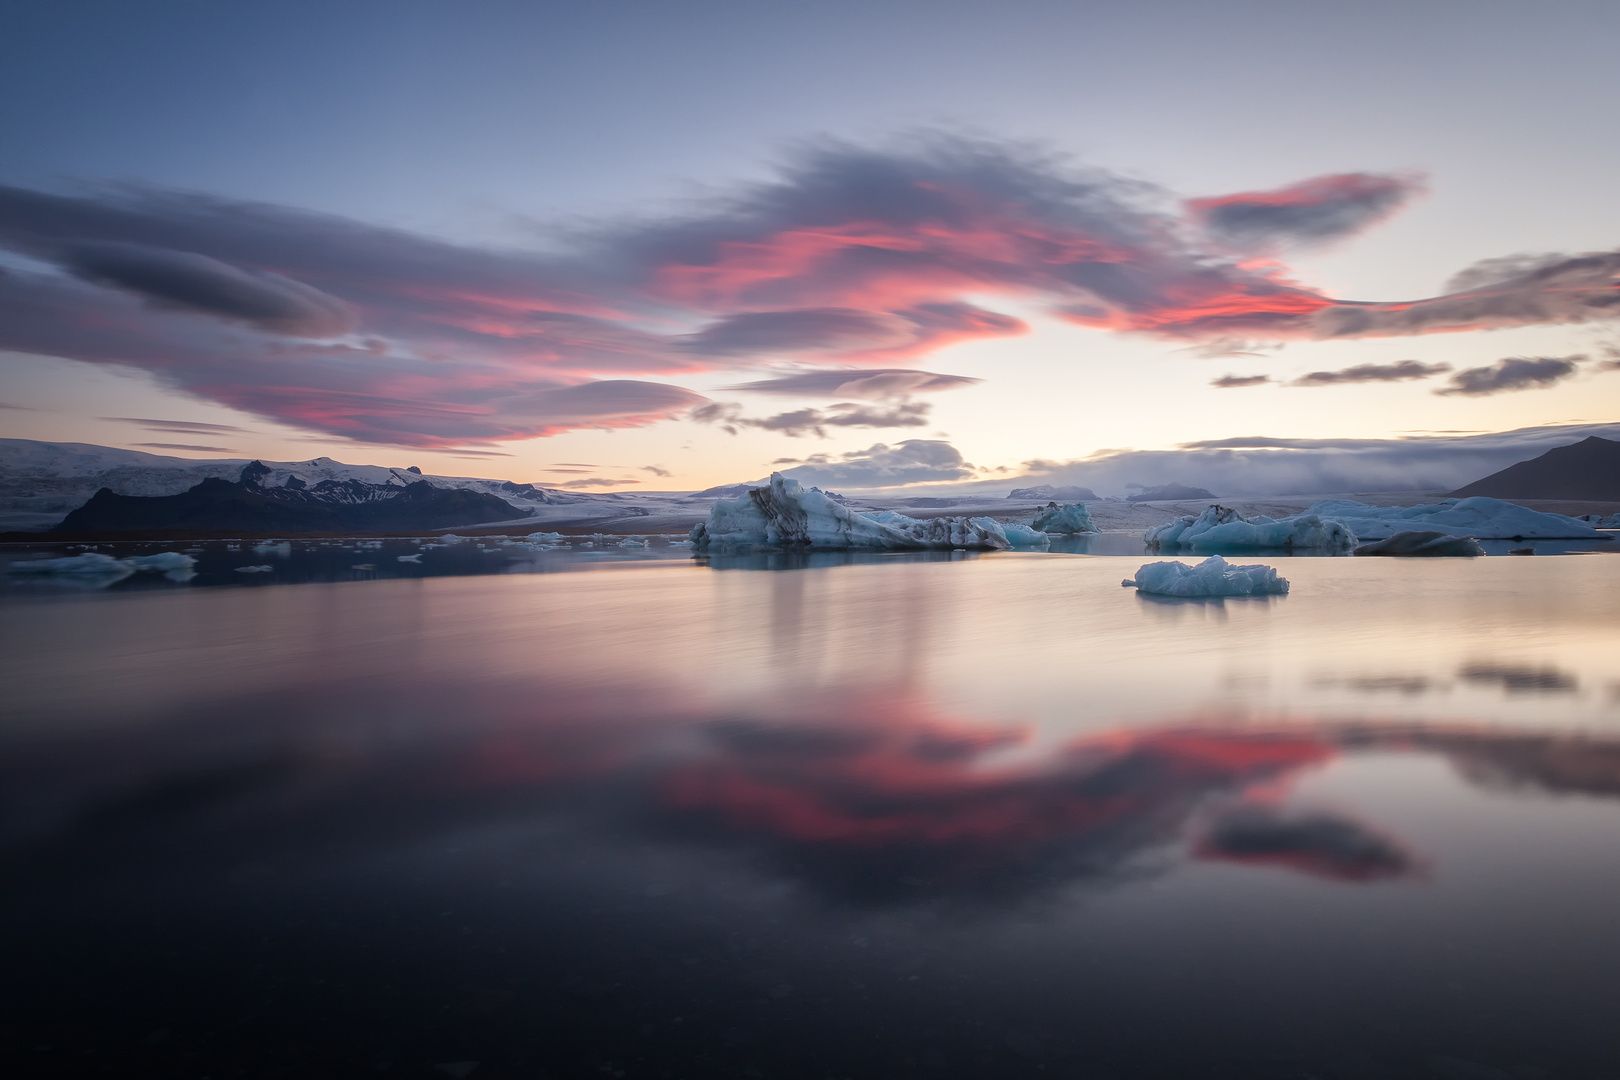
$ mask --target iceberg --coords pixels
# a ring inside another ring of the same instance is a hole
[[[1068,534],[1093,533],[1098,531],[1093,524],[1089,511],[1083,503],[1072,503],[1060,505],[1052,501],[1037,517],[1032,524],[1033,529],[1045,533]]]
[[[689,536],[695,551],[719,548],[766,547],[791,547],[829,549],[931,550],[957,549],[1008,550],[1012,545],[1001,525],[990,517],[914,519],[894,511],[857,514],[816,489],[805,490],[798,481],[773,473],[767,486],[751,489],[739,497],[716,499],[705,522],[695,525]]]
[[[77,556],[13,563],[7,569],[12,574],[35,576],[54,576],[99,580],[109,584],[141,571],[158,572],[175,581],[184,581],[194,577],[196,561],[192,556],[178,552],[169,552],[118,559],[100,553],[88,552]]]
[[[1485,555],[1484,549],[1472,537],[1461,537],[1437,531],[1409,530],[1396,533],[1390,537],[1356,547],[1353,554],[1361,556],[1446,557],[1453,556],[1472,557]]]
[[[1009,543],[1013,549],[1022,549],[1047,550],[1050,545],[1050,539],[1047,533],[1030,526],[1013,523],[1001,523],[1001,528]]]
[[[1417,529],[1484,539],[1594,539],[1604,536],[1586,523],[1564,515],[1541,512],[1493,498],[1479,496],[1462,499],[1447,499],[1435,504],[1407,507],[1377,507],[1350,500],[1325,500],[1310,506],[1308,513],[1338,518],[1362,540],[1388,539],[1399,532]]]
[[[1232,509],[1212,504],[1198,516],[1184,516],[1144,531],[1143,540],[1154,550],[1188,549],[1192,551],[1294,549],[1337,551],[1349,550],[1357,544],[1357,534],[1343,521],[1335,517],[1323,517],[1314,506],[1312,512],[1276,519],[1264,515],[1246,519]]]
[[[1581,515],[1574,519],[1584,523],[1595,529],[1620,529],[1620,513],[1606,516],[1600,515]]]
[[[1143,593],[1175,597],[1241,597],[1271,595],[1286,595],[1289,591],[1289,581],[1279,576],[1275,568],[1260,564],[1242,565],[1229,564],[1217,554],[1194,566],[1175,561],[1164,561],[1142,565],[1134,578],[1123,581],[1122,586],[1136,588]]]

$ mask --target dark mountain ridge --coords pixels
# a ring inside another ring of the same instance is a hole
[[[1552,449],[1535,458],[1515,464],[1449,493],[1454,497],[1484,496],[1508,500],[1565,500],[1620,501],[1620,442],[1591,436],[1581,441]]]
[[[68,514],[53,532],[150,532],[173,531],[313,532],[402,530],[462,527],[529,516],[533,510],[522,510],[493,495],[456,488],[437,488],[425,479],[399,487],[352,480],[326,480],[312,486],[292,477],[281,487],[264,487],[260,481],[272,471],[256,460],[244,467],[238,482],[208,477],[183,493],[163,496],[126,496],[102,487],[82,506]]]

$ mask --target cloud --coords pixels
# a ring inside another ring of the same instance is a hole
[[[130,444],[139,447],[200,452],[213,452],[227,454],[233,454],[237,452],[232,448],[198,445],[148,442]]]
[[[236,426],[184,421],[121,417],[101,417],[102,420],[139,425],[153,431],[181,434],[232,434],[245,433],[245,429]]]
[[[1217,388],[1240,388],[1260,385],[1272,382],[1271,376],[1263,375],[1241,376],[1229,374],[1211,381],[1210,385]]]
[[[1188,200],[1188,214],[1221,243],[1240,249],[1263,250],[1289,245],[1315,245],[1347,237],[1390,215],[1424,186],[1417,177],[1359,173],[1349,173],[1316,177],[1281,189]]]
[[[1452,370],[1451,365],[1444,363],[1426,364],[1412,359],[1388,364],[1365,363],[1334,371],[1319,371],[1310,373],[1292,381],[1289,386],[1310,387],[1372,382],[1394,382],[1425,378]]]
[[[641,484],[639,479],[616,479],[596,477],[561,482],[550,486],[565,488],[595,488],[610,487]]]
[[[917,483],[969,479],[975,470],[950,443],[944,441],[912,439],[891,446],[879,443],[867,448],[838,455],[817,454],[801,459],[780,459],[777,464],[790,466],[781,470],[786,475],[817,486],[837,485],[850,488],[873,488],[899,486]]]
[[[646,471],[660,478],[667,478],[673,475],[671,471],[655,465],[647,465],[640,467],[642,471]]]
[[[1470,663],[1460,670],[1459,677],[1469,683],[1498,685],[1507,692],[1536,691],[1558,693],[1575,693],[1579,685],[1575,676],[1553,667],[1535,667],[1489,663]]]
[[[930,403],[902,400],[883,405],[875,406],[839,402],[824,409],[806,408],[762,418],[744,417],[740,404],[715,402],[695,408],[687,415],[695,422],[714,425],[735,436],[743,426],[778,432],[795,437],[810,434],[825,438],[827,427],[882,428],[926,426],[931,409]]]
[[[1482,396],[1517,390],[1546,388],[1575,374],[1578,364],[1586,358],[1578,355],[1569,357],[1517,357],[1505,359],[1494,365],[1465,369],[1452,376],[1448,387],[1433,392],[1439,395]]]
[[[1191,442],[1172,450],[1144,451],[1121,449],[1102,451],[1087,458],[1067,461],[1034,460],[1026,462],[1018,481],[1083,485],[1104,493],[1123,493],[1132,484],[1151,486],[1175,481],[1202,487],[1228,496],[1393,491],[1449,491],[1523,460],[1592,435],[1620,440],[1620,422],[1537,427],[1482,434],[1429,434],[1390,439],[1241,437]]]
[[[768,379],[722,387],[723,390],[791,395],[878,399],[953,389],[979,383],[981,379],[908,369],[819,369],[772,377]]]
[[[1310,181],[1286,189],[1184,203],[1162,190],[1023,145],[934,134],[867,147],[826,140],[801,146],[767,178],[679,211],[558,232],[530,250],[473,247],[298,209],[129,186],[56,193],[0,185],[0,246],[30,267],[0,274],[0,348],[143,369],[180,391],[306,430],[364,441],[438,447],[542,436],[579,427],[641,426],[684,413],[704,399],[678,387],[631,378],[743,369],[778,361],[873,367],[874,382],[844,398],[897,396],[944,388],[939,381],[908,386],[896,368],[954,343],[1026,333],[1023,320],[983,305],[1018,304],[1087,327],[1191,343],[1361,337],[1603,319],[1620,314],[1620,252],[1545,258],[1498,268],[1448,296],[1373,304],[1336,299],[1299,283],[1281,262],[1234,253],[1229,243],[1302,243],[1345,236],[1390,212],[1416,188],[1410,179],[1356,173]]]
[[[124,289],[159,305],[235,319],[275,332],[304,337],[331,337],[347,332],[354,324],[353,314],[343,302],[307,285],[273,273],[247,271],[204,255],[124,243],[96,243],[71,246],[65,253],[64,268],[88,281]]]
[[[1320,811],[1288,811],[1266,804],[1246,804],[1225,812],[1210,823],[1194,848],[1200,858],[1282,867],[1342,882],[1362,882],[1407,877],[1419,871],[1419,861],[1398,842],[1352,819]]]

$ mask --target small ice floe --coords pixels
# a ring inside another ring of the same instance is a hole
[[[1031,527],[1038,532],[1071,535],[1097,532],[1087,508],[1083,503],[1072,503],[1060,505],[1052,501],[1034,520]]]
[[[558,532],[551,532],[539,531],[527,535],[524,539],[532,543],[558,544],[565,540],[564,535]]]
[[[1143,538],[1151,549],[1171,551],[1182,548],[1194,551],[1243,550],[1288,550],[1303,549],[1332,551],[1349,550],[1357,544],[1357,534],[1342,520],[1310,513],[1275,519],[1262,515],[1247,519],[1228,507],[1212,505],[1197,516],[1184,516],[1144,531]]]
[[[257,554],[270,554],[285,558],[291,555],[291,543],[286,541],[269,541],[252,546],[252,551]]]
[[[1272,567],[1261,564],[1239,565],[1230,564],[1217,554],[1194,566],[1175,561],[1164,561],[1146,564],[1139,568],[1134,579],[1126,579],[1121,584],[1126,587],[1134,587],[1143,593],[1175,597],[1239,597],[1273,595],[1287,595],[1290,584]]]
[[[1461,537],[1440,531],[1406,530],[1384,539],[1361,545],[1355,548],[1353,554],[1360,556],[1442,557],[1472,557],[1485,555],[1484,549],[1472,537]]]
[[[168,552],[117,559],[104,554],[89,552],[80,555],[53,559],[13,563],[8,568],[9,574],[62,577],[104,581],[109,584],[138,572],[158,572],[175,581],[184,581],[194,577],[196,561],[192,556],[179,552]]]
[[[626,549],[643,548],[647,546],[645,540],[639,537],[632,536],[622,539],[619,546]]]
[[[267,564],[261,564],[238,567],[234,568],[236,573],[266,573],[274,571],[274,566]]]
[[[377,568],[376,564],[370,563],[351,564],[351,569],[357,571],[375,571]]]
[[[397,561],[401,563],[407,563],[420,564],[422,560],[422,556],[419,552],[418,554],[402,555],[397,557]]]
[[[452,545],[460,543],[470,538],[450,533],[440,535],[439,540],[442,545]]]

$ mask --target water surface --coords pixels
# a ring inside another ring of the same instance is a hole
[[[772,573],[792,560],[599,559],[539,553],[564,573],[495,573],[217,589],[154,583],[93,592],[11,587],[0,600],[0,1059],[12,1075],[630,1077],[1608,1077],[1620,1053],[1620,561],[1602,556],[1458,560],[1278,559],[1294,593],[1262,602],[1158,603],[1118,586],[1142,560],[1064,555],[834,559]]]

